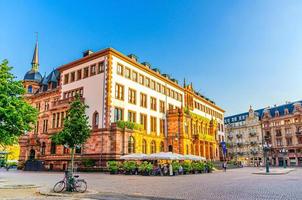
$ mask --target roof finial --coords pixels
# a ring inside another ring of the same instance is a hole
[[[186,86],[186,79],[184,77],[184,89]]]
[[[35,48],[33,56],[32,63],[31,62],[32,66],[32,70],[37,72],[38,70],[39,64],[38,49],[38,32],[35,32],[36,36],[36,41]]]

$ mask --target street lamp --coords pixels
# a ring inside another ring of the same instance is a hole
[[[271,149],[271,144],[268,144],[266,141],[264,145],[263,143],[264,158],[266,166],[266,173],[269,173],[269,168],[268,155],[267,155],[269,150]]]
[[[285,158],[288,151],[288,150],[283,147],[283,148],[278,151],[283,155],[283,167],[286,168]]]

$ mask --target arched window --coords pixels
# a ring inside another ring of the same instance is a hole
[[[53,142],[51,142],[51,154],[56,154],[56,144]]]
[[[146,155],[147,151],[147,144],[145,139],[143,139],[142,144],[142,153],[145,153]]]
[[[99,122],[99,116],[98,112],[94,112],[93,117],[93,124],[92,122],[93,128],[98,128]]]
[[[30,84],[28,87],[28,93],[32,93],[32,86]]]
[[[164,142],[160,142],[160,152],[164,152]]]
[[[45,150],[46,146],[45,142],[43,142],[41,148],[41,155],[45,155]]]
[[[156,153],[156,144],[154,140],[151,142],[151,153]]]
[[[130,136],[128,140],[128,153],[130,154],[131,153],[135,153],[135,141],[133,136]]]

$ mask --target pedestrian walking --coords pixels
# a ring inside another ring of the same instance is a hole
[[[227,166],[227,162],[226,160],[223,164],[223,168],[224,172],[226,172]]]

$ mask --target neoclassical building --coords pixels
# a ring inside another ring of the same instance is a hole
[[[302,166],[302,107],[301,105],[302,101],[298,101],[292,103],[288,102],[285,104],[278,106],[269,107],[255,111],[256,115],[253,128],[249,130],[250,123],[247,123],[251,111],[248,113],[244,113],[237,115],[230,116],[225,118],[226,130],[226,135],[229,143],[234,145],[230,147],[229,151],[232,152],[233,158],[241,160],[250,160],[250,156],[252,152],[257,152],[257,156],[260,161],[263,161],[262,145],[265,143],[269,144],[271,148],[268,154],[269,158],[270,164],[274,166],[283,166],[283,161],[289,166]],[[253,147],[250,142],[250,137],[257,137],[256,143]],[[257,147],[258,151],[254,151],[255,147]],[[282,150],[286,150],[283,153]]]
[[[90,137],[86,144],[76,149],[76,161],[80,167],[83,159],[88,159],[94,162],[97,167],[105,164],[107,160],[118,159],[122,155],[130,153],[151,153],[163,151],[170,151],[185,154],[195,154],[214,160],[219,159],[219,143],[224,136],[224,111],[212,101],[194,90],[192,83],[179,85],[177,80],[166,74],[162,74],[158,68],[152,68],[150,64],[146,62],[140,63],[135,55],[131,54],[127,56],[112,48],[108,48],[97,52],[85,51],[82,58],[58,67],[47,76],[43,76],[39,73],[38,44],[36,45],[31,68],[24,77],[23,84],[27,91],[26,97],[27,101],[39,110],[39,115],[35,130],[25,134],[20,138],[20,161],[25,162],[33,159],[41,161],[46,169],[62,170],[67,168],[70,157],[68,147],[56,145],[50,141],[50,136],[59,132],[63,126],[63,121],[71,101],[76,93],[81,94],[82,100],[90,107],[85,111],[92,128]],[[128,121],[140,125],[132,129],[123,129],[118,125],[124,121]]]
[[[228,156],[232,159],[239,161],[246,165],[251,166],[258,166],[262,161],[263,157],[262,146],[261,148],[262,142],[262,135],[261,122],[260,118],[261,112],[255,111],[250,107],[249,111],[238,115],[230,116],[225,118],[225,124],[226,140],[229,145],[228,148]]]

